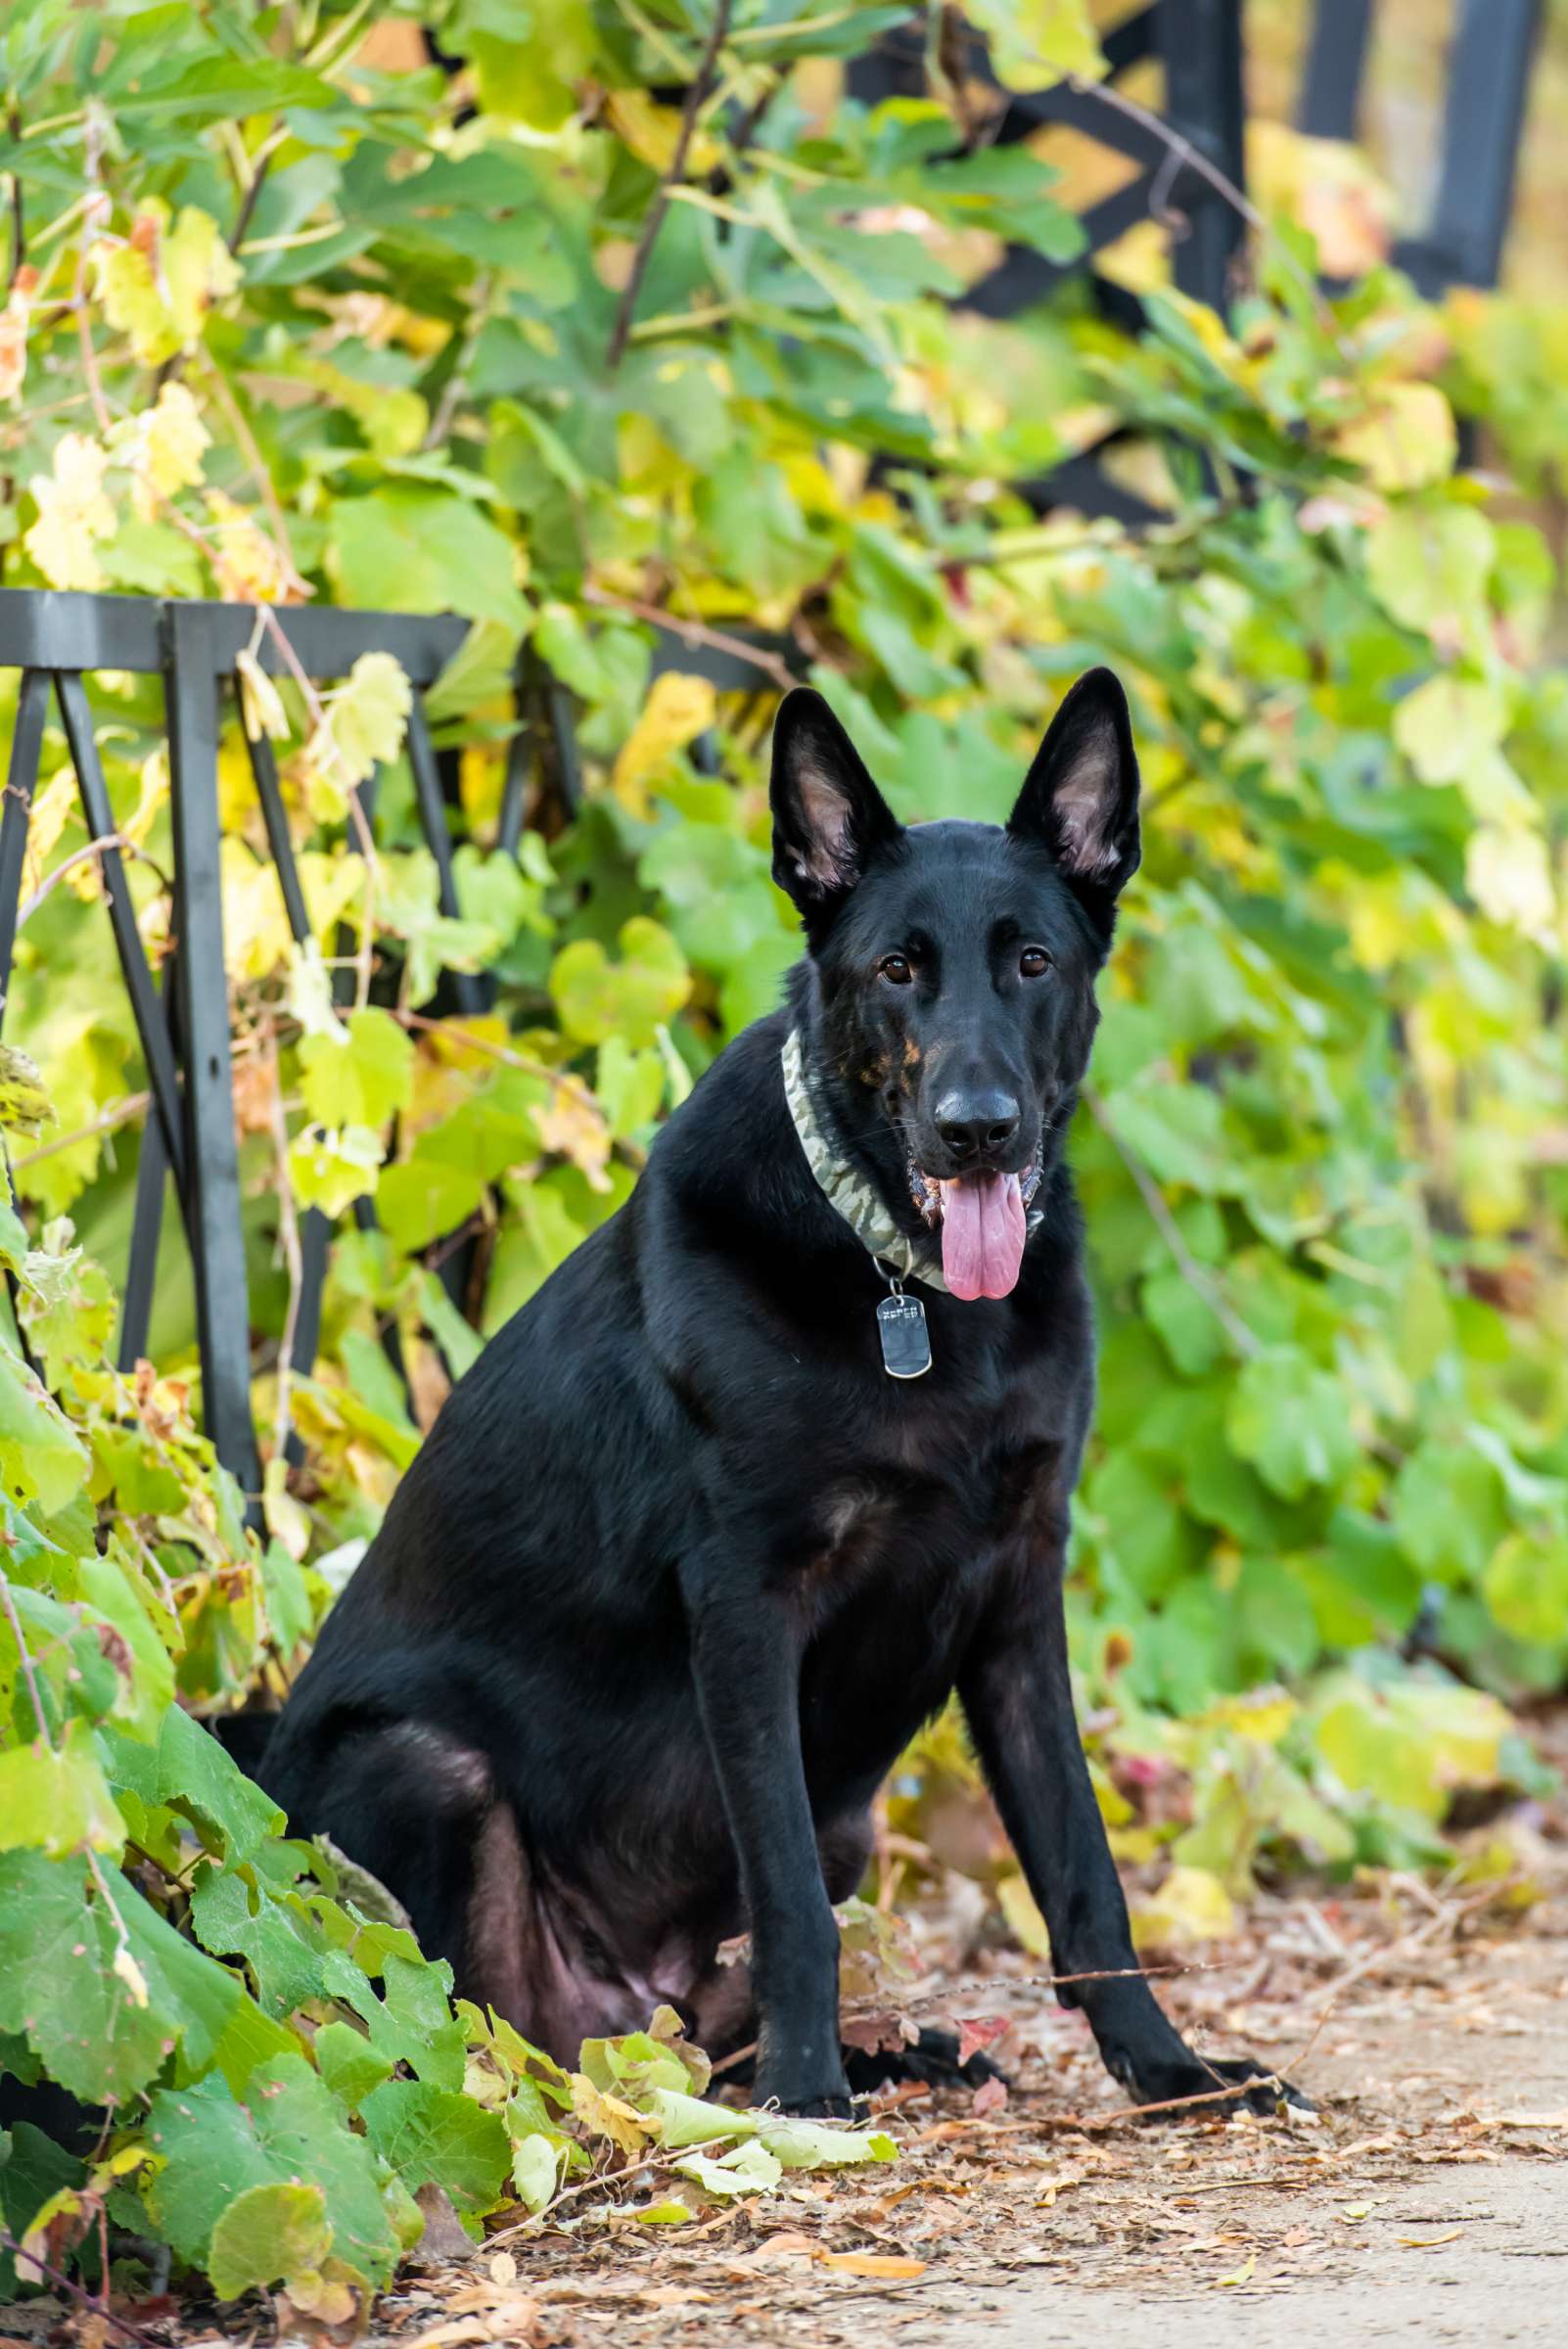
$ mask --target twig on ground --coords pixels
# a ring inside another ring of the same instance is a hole
[[[161,2345],[149,2334],[115,2314],[108,2304],[107,2289],[103,2300],[98,2299],[83,2286],[56,2268],[34,2251],[24,2250],[22,2242],[0,2225],[0,2245],[14,2256],[23,2258],[57,2289],[84,2308],[125,2339],[137,2344],[139,2349],[161,2349]]]
[[[488,2239],[492,2242],[527,2228],[544,2225],[562,2205],[589,2192],[622,2185],[627,2180],[673,2161],[730,2142],[734,2132],[726,2129],[706,2140],[677,2147],[661,2145],[618,2171],[598,2173],[564,2188],[537,2214],[526,2214],[494,2231]]]

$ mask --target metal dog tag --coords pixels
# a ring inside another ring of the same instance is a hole
[[[876,1308],[885,1371],[897,1379],[913,1379],[925,1374],[931,1368],[932,1360],[925,1312],[921,1302],[897,1288]]]

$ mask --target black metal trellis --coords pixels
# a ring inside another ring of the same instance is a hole
[[[1177,288],[1216,308],[1224,307],[1245,224],[1234,203],[1155,128],[1071,82],[1020,96],[997,83],[983,39],[972,35],[962,49],[965,81],[990,88],[995,109],[983,133],[989,144],[1011,145],[1052,125],[1076,129],[1137,166],[1130,180],[1082,213],[1086,256],[1064,264],[1018,246],[960,299],[963,306],[995,318],[1013,317],[1085,272],[1092,298],[1105,315],[1134,332],[1143,318],[1139,299],[1096,271],[1093,257],[1139,221],[1155,214],[1173,221],[1172,269]],[[1425,229],[1398,245],[1393,257],[1429,297],[1457,282],[1489,288],[1497,283],[1511,207],[1531,62],[1542,17],[1542,0],[1454,0],[1441,164],[1432,213]],[[1164,129],[1195,152],[1236,190],[1245,193],[1244,0],[1150,0],[1102,36],[1110,89],[1131,69],[1155,59],[1164,67]],[[1298,108],[1300,126],[1315,136],[1354,139],[1377,0],[1316,0]],[[1161,519],[1157,509],[1105,475],[1091,450],[1016,488],[1040,513],[1064,504],[1135,527]],[[893,30],[850,68],[850,87],[865,104],[925,93],[925,33],[918,23]]]
[[[147,1349],[166,1180],[171,1176],[193,1265],[205,1423],[220,1457],[250,1496],[260,1488],[250,1394],[251,1347],[222,923],[217,767],[223,691],[235,689],[237,656],[249,648],[270,673],[290,673],[291,662],[250,606],[0,588],[0,668],[21,670],[0,826],[0,1021],[14,958],[27,831],[51,698],[57,703],[90,838],[97,850],[116,955],[146,1065],[151,1105],[143,1134],[117,1357],[127,1370]],[[158,985],[138,931],[83,681],[97,669],[160,676],[163,685],[174,855],[173,943]],[[457,913],[451,812],[422,698],[469,632],[463,619],[287,607],[274,616],[300,672],[320,683],[345,675],[363,652],[384,651],[398,659],[413,691],[405,742],[420,827],[437,864],[440,910]],[[581,797],[572,697],[525,651],[518,675],[519,722],[508,755],[497,842],[516,852],[539,756],[567,814]],[[719,645],[671,625],[656,630],[650,674],[676,668],[730,690],[768,686],[795,648],[740,630]],[[264,827],[292,935],[302,945],[312,935],[270,741],[247,738]],[[331,1223],[315,1209],[300,1220],[301,1275],[291,1361],[307,1374],[315,1358]],[[456,972],[448,980],[459,1012],[484,1008],[484,981]],[[357,793],[365,823],[374,824],[375,777]]]
[[[1512,204],[1530,69],[1542,21],[1542,0],[1455,0],[1440,162],[1433,207],[1425,229],[1397,246],[1394,256],[1425,296],[1436,296],[1454,283],[1487,288],[1497,285]],[[1358,134],[1361,86],[1376,15],[1374,0],[1317,0],[1299,112],[1301,128],[1315,135],[1351,141]]]
[[[1020,314],[1084,272],[1097,306],[1134,331],[1143,316],[1139,299],[1094,270],[1094,255],[1152,213],[1184,224],[1173,245],[1173,271],[1179,289],[1216,307],[1224,306],[1244,223],[1234,205],[1158,128],[1067,82],[1021,95],[998,83],[984,40],[974,35],[964,43],[961,66],[966,82],[990,89],[995,109],[983,133],[988,145],[1011,146],[1054,125],[1077,129],[1136,166],[1130,179],[1082,212],[1086,253],[1069,262],[1052,261],[1030,247],[1017,246],[960,298],[960,306],[998,320]],[[1102,36],[1110,83],[1143,62],[1157,59],[1165,69],[1165,127],[1239,190],[1245,185],[1242,0],[1151,0]],[[1010,484],[1040,513],[1065,504],[1136,527],[1161,519],[1154,505],[1109,480],[1090,453],[1073,458],[1040,478]],[[925,93],[926,73],[924,33],[914,27],[894,29],[849,68],[850,90],[866,105]]]

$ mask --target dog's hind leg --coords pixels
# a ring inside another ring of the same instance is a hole
[[[451,1962],[460,1990],[467,1971],[468,1921],[474,1884],[476,1851],[495,1795],[486,1756],[447,1732],[418,1721],[344,1724],[331,1742],[285,1750],[280,1769],[266,1773],[268,1786],[288,1810],[293,1833],[325,1835],[344,1856],[382,1883],[407,1912],[425,1955]]]

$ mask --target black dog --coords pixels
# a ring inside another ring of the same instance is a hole
[[[1094,983],[1138,849],[1136,766],[1122,688],[1100,669],[1066,697],[1005,828],[956,821],[900,829],[824,701],[800,690],[781,707],[774,742],[775,875],[801,908],[807,946],[782,1009],[737,1038],[660,1135],[634,1196],[550,1278],[452,1394],[298,1682],[263,1771],[299,1831],[323,1830],[401,1896],[429,1951],[451,1959],[460,1986],[565,2059],[584,2035],[637,2027],[664,1999],[715,2053],[758,2040],[756,2096],[801,2112],[847,2110],[832,1910],[862,1875],[873,1794],[909,1736],[956,1690],[1063,1973],[1116,1974],[1077,1989],[1111,2072],[1141,2101],[1189,2097],[1265,2074],[1193,2054],[1136,1973],[1124,1900],[1082,1752],[1071,1696],[1060,1589],[1070,1502],[1092,1403],[1092,1333],[1076,1201],[1060,1154],[1095,1029]],[[752,1971],[715,1964],[717,1944],[750,1926]]]

